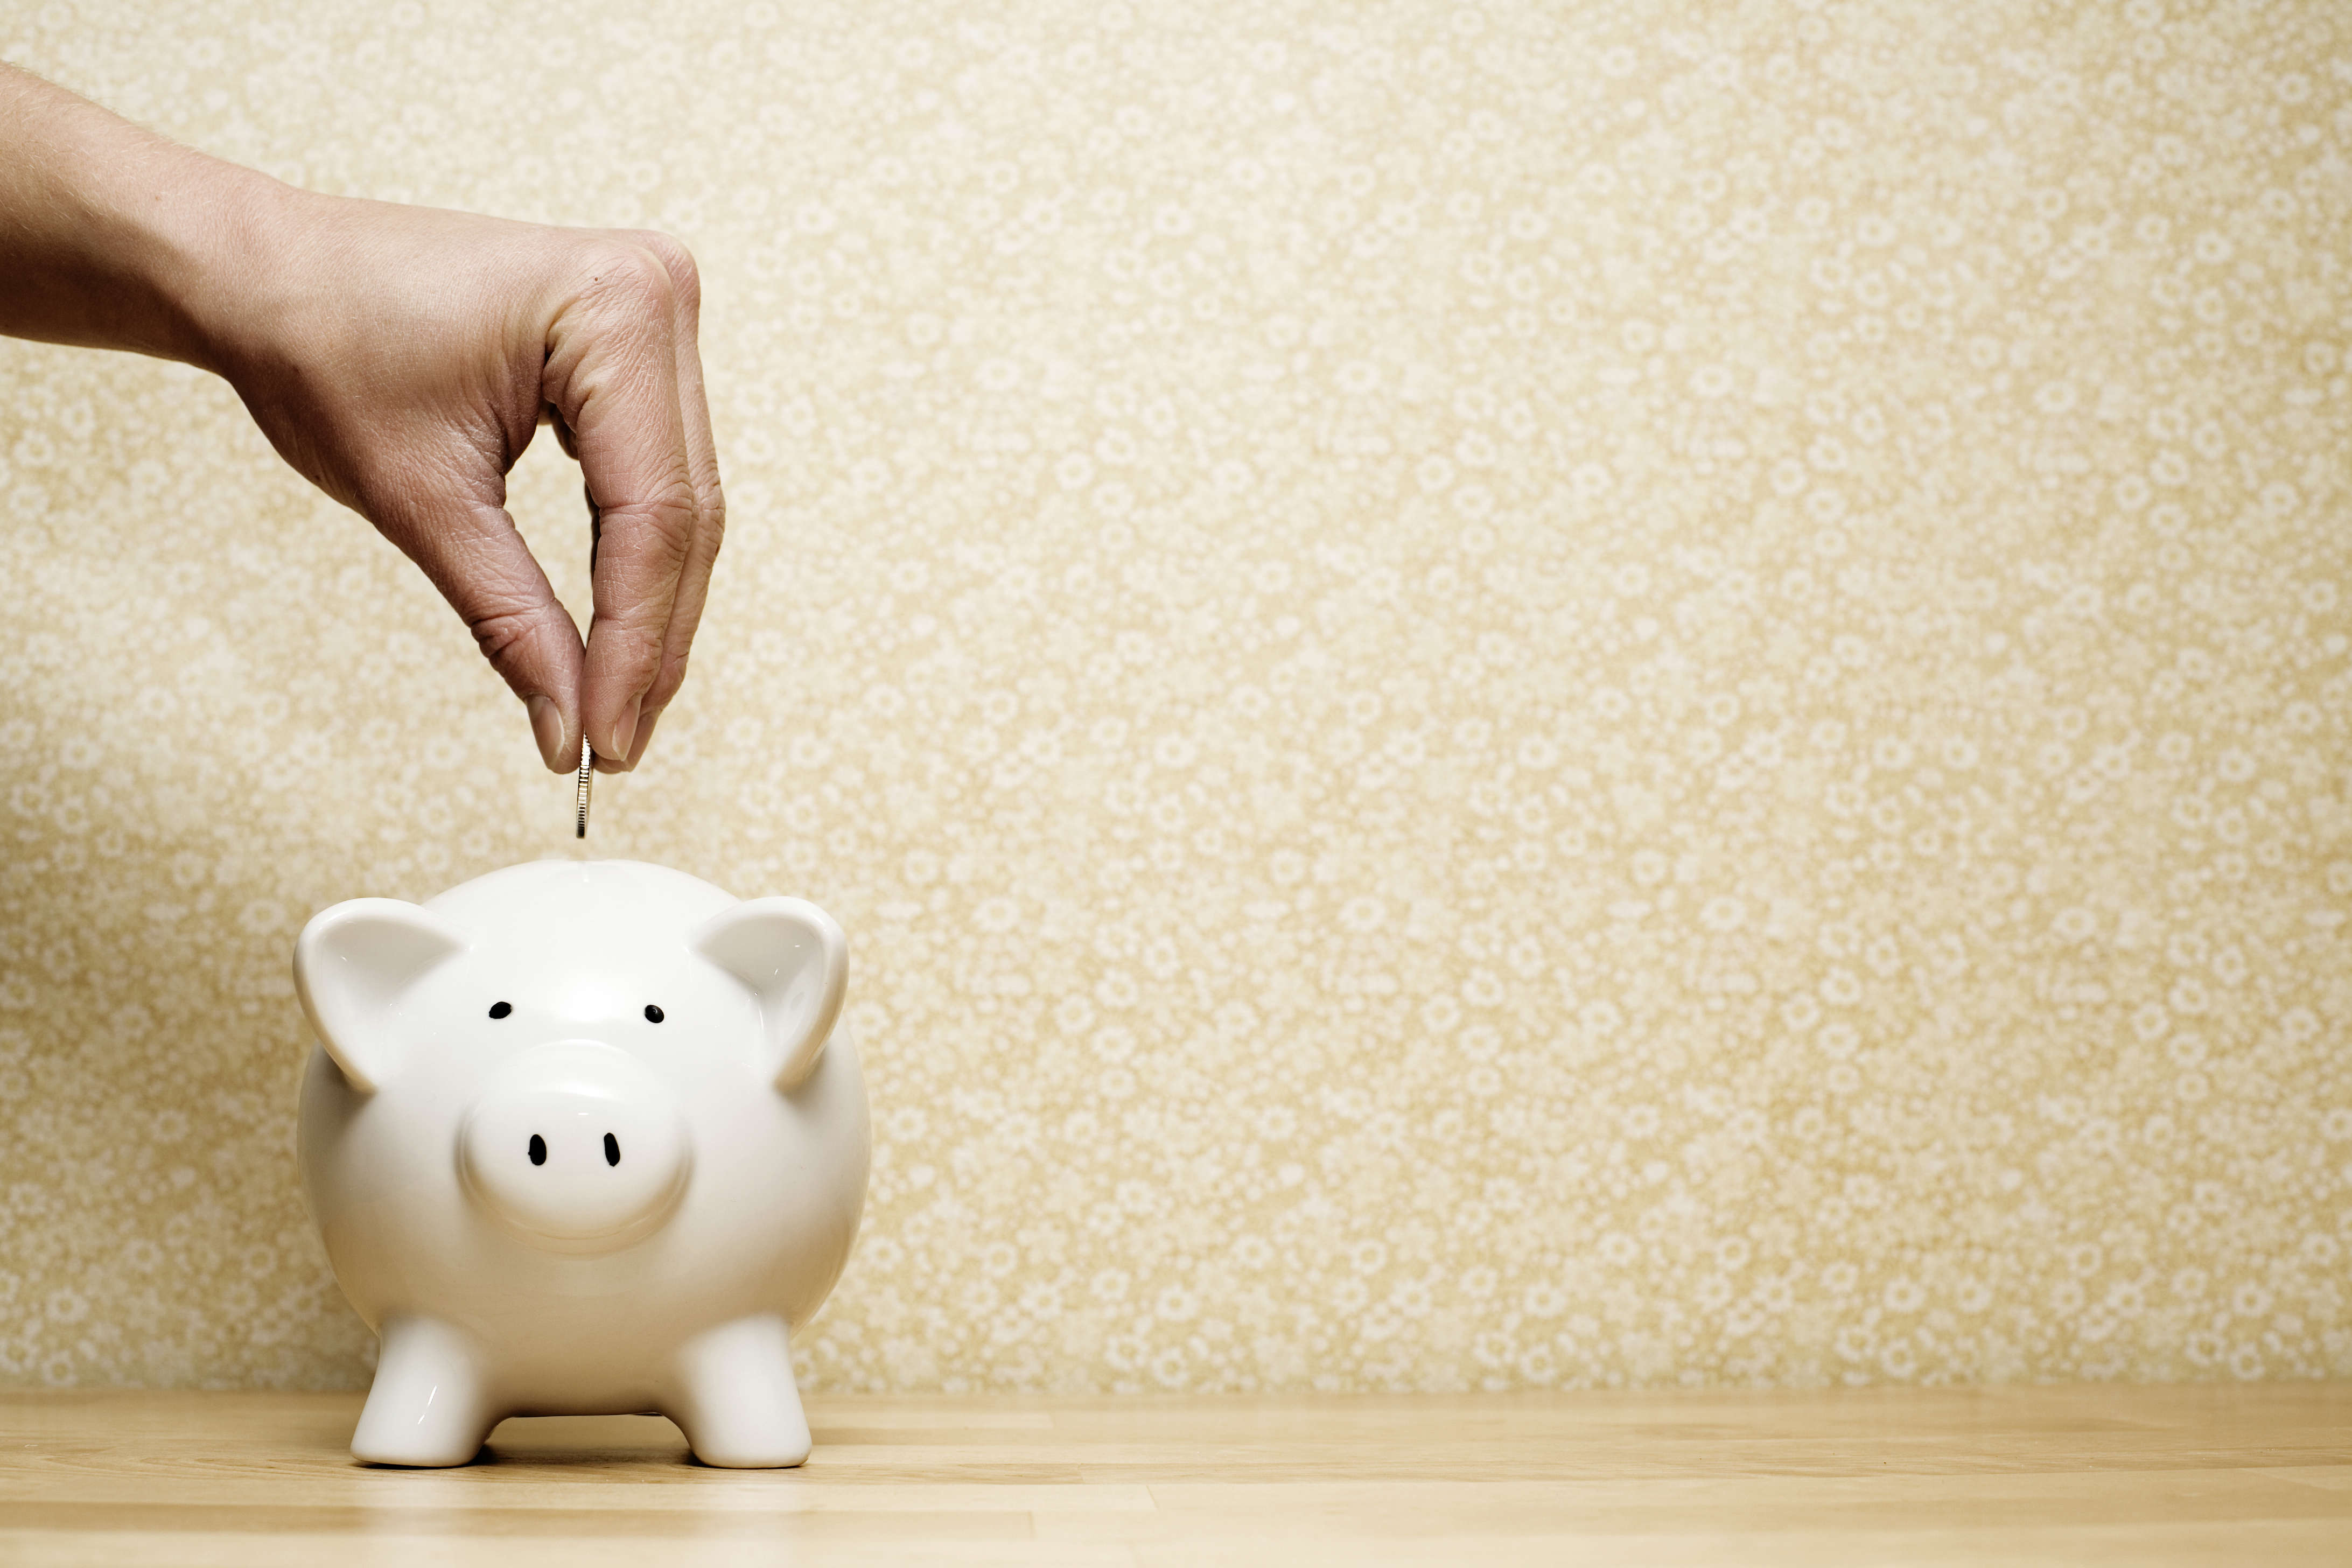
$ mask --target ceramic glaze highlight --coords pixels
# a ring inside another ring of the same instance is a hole
[[[352,1446],[361,1459],[404,1466],[463,1464],[507,1415],[657,1412],[676,1419],[704,1462],[738,1468],[799,1464],[810,1444],[791,1368],[788,1335],[821,1305],[845,1263],[863,1205],[870,1145],[864,1089],[845,1020],[845,942],[829,916],[797,899],[739,900],[692,876],[634,862],[543,862],[495,871],[420,905],[365,898],[315,916],[296,944],[296,984],[320,1040],[302,1085],[299,1150],[307,1195],[345,1295],[383,1341],[377,1374]]]

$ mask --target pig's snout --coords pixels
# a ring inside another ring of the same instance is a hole
[[[627,1053],[595,1042],[573,1041],[537,1047],[505,1067],[467,1117],[460,1138],[460,1162],[469,1190],[509,1231],[538,1247],[571,1253],[607,1252],[640,1240],[667,1218],[687,1182],[691,1151],[673,1099],[662,1083]]]

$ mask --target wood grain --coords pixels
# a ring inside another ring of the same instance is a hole
[[[816,1454],[799,1472],[735,1472],[693,1465],[673,1426],[651,1416],[509,1421],[472,1468],[416,1473],[357,1466],[344,1449],[359,1402],[342,1395],[99,1391],[0,1393],[0,1563],[10,1564],[533,1564],[818,1563],[1076,1565],[1534,1563],[2352,1563],[2352,1384],[2311,1384],[1727,1394],[1170,1399],[811,1397]]]

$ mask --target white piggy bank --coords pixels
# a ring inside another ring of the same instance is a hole
[[[741,1468],[798,1465],[811,1447],[787,1341],[824,1300],[846,1260],[861,1213],[870,1157],[866,1101],[842,1010],[847,962],[840,928],[814,905],[782,897],[742,901],[696,878],[645,863],[545,862],[491,872],[419,906],[377,898],[341,903],[310,920],[296,945],[297,990],[320,1039],[303,1083],[298,1142],[306,1191],[341,1286],[383,1343],[376,1376],[352,1444],[361,1460],[420,1467],[465,1463],[507,1415],[658,1413],[674,1419],[703,1462]]]

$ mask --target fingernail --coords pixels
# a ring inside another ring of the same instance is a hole
[[[562,755],[564,726],[562,713],[556,703],[548,696],[537,695],[526,700],[527,710],[536,742],[541,753],[543,763],[552,771],[566,771]]]
[[[611,759],[625,766],[631,752],[640,719],[642,700],[642,696],[632,701],[614,729],[614,751]]]

